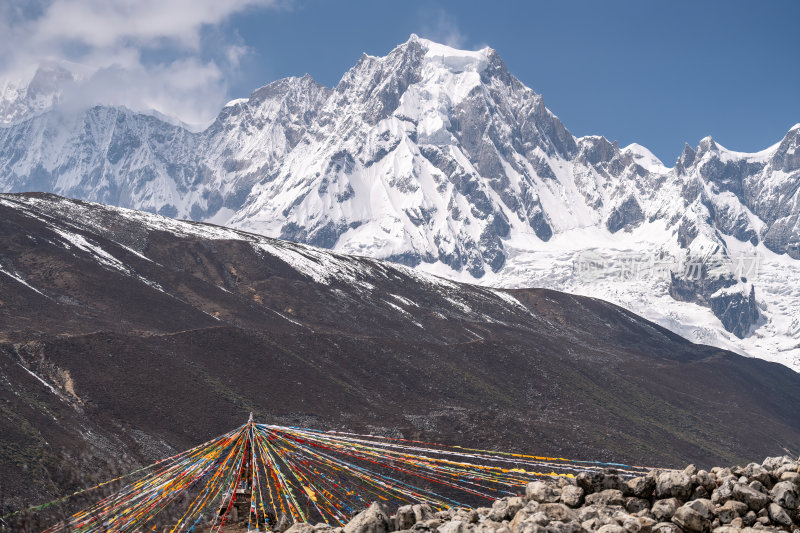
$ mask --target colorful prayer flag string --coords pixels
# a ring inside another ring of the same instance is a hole
[[[502,452],[380,436],[251,423],[201,445],[128,474],[33,509],[37,510],[139,474],[134,481],[47,529],[45,533],[111,531],[118,532],[139,531],[169,524],[172,532],[191,531],[200,526],[217,532],[233,521],[246,523],[248,531],[262,530],[275,524],[279,517],[285,516],[291,521],[323,521],[332,525],[342,525],[356,513],[376,500],[392,504],[427,503],[437,508],[467,507],[523,492],[526,484],[541,476],[567,476],[614,467],[623,475],[638,475],[648,471],[644,467],[619,464]]]

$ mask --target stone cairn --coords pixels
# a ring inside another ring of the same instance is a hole
[[[644,476],[625,480],[614,471],[582,473],[574,478],[554,477],[532,482],[527,485],[524,496],[508,497],[495,501],[492,506],[473,509],[455,508],[437,512],[425,504],[402,506],[392,515],[386,506],[376,502],[340,529],[326,525],[294,524],[285,533],[575,533],[597,530],[602,533],[658,533],[697,532],[729,533],[735,531],[786,531],[800,533],[800,460],[789,457],[773,457],[744,467],[714,468],[707,472],[691,465],[680,471],[653,470]],[[287,523],[276,532],[283,533]]]

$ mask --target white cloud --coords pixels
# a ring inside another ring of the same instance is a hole
[[[424,8],[418,11],[418,17],[421,25],[419,33],[422,37],[459,49],[465,49],[467,38],[460,29],[454,17],[443,9],[439,8]]]
[[[226,78],[238,68],[242,57],[250,51],[237,36],[215,30],[233,15],[248,9],[279,7],[279,0],[5,0],[0,7],[0,71],[0,80],[27,82],[43,60],[77,63],[81,68],[67,67],[82,72],[82,81],[65,88],[64,105],[120,104],[138,110],[153,109],[191,123],[203,122],[213,117],[226,98],[227,88]]]

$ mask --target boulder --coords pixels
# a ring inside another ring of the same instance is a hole
[[[729,524],[735,519],[739,516],[733,509],[723,506],[717,508],[714,513],[721,526],[722,525]]]
[[[782,473],[780,477],[780,481],[787,481],[794,484],[796,487],[800,488],[800,473],[796,472],[789,471]]]
[[[732,476],[725,479],[720,486],[713,491],[711,495],[711,501],[718,505],[722,505],[729,500],[733,498],[733,488],[735,484],[732,477]]]
[[[682,533],[680,528],[676,525],[670,522],[659,522],[652,527],[652,533]]]
[[[672,498],[663,499],[655,501],[651,509],[651,512],[656,520],[660,522],[666,522],[672,519],[672,517],[680,505],[680,502],[674,497]]]
[[[605,472],[582,472],[576,478],[576,482],[577,486],[581,487],[587,495],[596,492],[608,489],[615,489],[625,493],[628,488],[626,483],[613,469]]]
[[[627,533],[625,528],[619,525],[615,524],[608,524],[600,527],[597,531],[599,533]]]
[[[590,494],[585,498],[587,504],[591,505],[595,504],[604,505],[616,505],[620,506],[625,504],[625,499],[621,491],[614,489],[607,489],[602,491]]]
[[[706,499],[693,500],[677,509],[671,521],[683,529],[683,530],[695,533],[702,533],[710,530],[712,515],[712,504],[710,500]]]
[[[568,485],[563,487],[560,498],[560,501],[571,508],[577,507],[583,503],[584,499],[584,490],[578,486]]]
[[[643,510],[650,510],[650,504],[649,500],[642,498],[633,497],[629,497],[625,499],[624,506],[627,512],[631,514],[635,514]]]
[[[536,481],[529,483],[526,487],[526,497],[540,503],[554,503],[559,501],[560,494],[556,488],[551,484],[540,481]]]
[[[717,486],[715,479],[710,473],[704,470],[700,470],[694,478],[693,483],[702,487],[706,490],[709,495],[717,488]]]
[[[788,481],[781,481],[774,485],[774,486],[770,492],[770,497],[773,502],[786,509],[796,509],[798,505],[797,490],[796,486],[792,483]]]
[[[406,505],[398,508],[393,518],[395,530],[401,530],[410,529],[417,521],[412,505]]]
[[[643,477],[638,477],[628,480],[627,485],[630,494],[638,498],[649,498],[654,493],[656,482],[655,478],[648,476],[641,476]]]
[[[526,502],[521,497],[513,497],[511,498],[505,498],[495,501],[488,516],[492,520],[499,522],[512,519],[520,509],[524,507]]]
[[[693,464],[689,464],[682,472],[691,478],[691,476],[695,476],[698,472],[699,471],[697,467]]]
[[[546,526],[550,521],[548,515],[543,512],[537,512],[530,516],[526,523],[531,523],[543,526]]]
[[[564,522],[571,521],[578,521],[578,515],[572,509],[561,503],[546,503],[544,504],[540,504],[538,508],[538,512],[542,512],[552,521],[560,521]]]
[[[792,520],[789,515],[784,508],[779,505],[775,503],[770,503],[767,509],[768,513],[768,517],[773,523],[788,527],[792,526]]]
[[[379,502],[375,502],[365,510],[353,517],[344,527],[344,533],[388,533],[390,530],[389,513],[387,508]],[[298,533],[306,533],[304,532],[295,532]]]
[[[785,464],[797,463],[797,461],[793,458],[789,456],[778,456],[776,457],[769,457],[765,458],[761,465],[765,469],[769,471],[774,471],[778,469]]]
[[[292,526],[285,530],[285,533],[314,533],[315,530],[313,526],[310,524],[302,522],[298,522],[293,524]]]
[[[623,523],[623,527],[628,531],[632,533],[651,533],[653,528],[657,522],[650,518],[646,517],[636,516],[625,520]]]
[[[692,486],[690,477],[684,473],[680,472],[663,472],[658,477],[656,483],[655,496],[660,499],[664,499],[673,497],[683,501],[687,500],[691,494]]]
[[[732,523],[735,519],[745,515],[748,512],[749,508],[746,504],[735,500],[729,500],[722,506],[716,508],[714,512],[721,524],[727,524]]]
[[[769,487],[772,483],[769,471],[760,464],[756,463],[749,463],[745,469],[745,474],[750,481],[758,481],[762,486]]]
[[[527,521],[529,517],[536,513],[539,505],[539,503],[535,501],[530,501],[521,509],[517,512],[509,525],[510,530],[513,532],[519,531],[523,522]]]
[[[756,490],[749,486],[740,483],[736,483],[733,488],[733,498],[748,505],[751,510],[756,511],[764,508],[769,501],[769,497],[765,494]]]
[[[437,533],[465,533],[469,530],[467,525],[463,521],[457,520],[452,520],[444,523],[437,528]]]
[[[579,524],[575,522],[571,522],[551,521],[546,527],[545,531],[548,533],[578,533],[581,529]]]

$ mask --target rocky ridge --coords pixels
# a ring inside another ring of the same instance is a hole
[[[730,533],[736,531],[800,531],[800,468],[797,459],[785,456],[767,458],[761,463],[705,470],[689,465],[683,470],[653,470],[643,476],[626,479],[614,471],[582,473],[573,478],[548,478],[528,484],[524,494],[495,501],[492,506],[473,509],[460,508],[437,511],[425,503],[399,507],[394,514],[378,501],[356,516],[342,528],[333,528],[326,524],[297,523],[289,527],[285,520],[275,530],[281,533],[421,533],[575,533],[587,531],[606,533]]]

